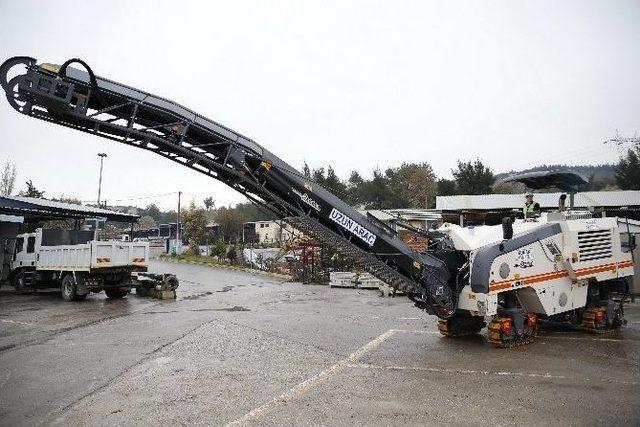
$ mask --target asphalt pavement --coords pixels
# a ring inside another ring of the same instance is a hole
[[[344,289],[284,282],[280,279],[209,267],[156,262],[151,265],[155,272],[174,272],[181,281],[177,300],[161,301],[132,294],[122,300],[107,300],[103,294],[91,294],[84,302],[64,302],[55,291],[17,296],[10,287],[0,287],[0,425],[58,425],[62,426],[127,425],[470,425],[638,425],[640,421],[640,304],[627,305],[626,313],[629,323],[624,330],[598,337],[566,328],[547,328],[531,346],[503,351],[492,347],[482,335],[453,340],[439,336],[434,319],[417,310],[406,298],[382,298],[373,290]]]

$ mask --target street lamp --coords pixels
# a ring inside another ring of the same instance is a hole
[[[101,189],[102,181],[103,164],[104,158],[108,156],[107,155],[106,153],[97,153],[100,158],[100,162],[99,183],[98,188],[97,203],[97,207],[100,208]],[[95,223],[94,236],[94,240],[97,240],[98,227],[99,223],[98,219],[96,216]]]

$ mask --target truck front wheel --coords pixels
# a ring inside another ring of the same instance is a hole
[[[105,293],[108,299],[120,299],[126,296],[129,292],[116,288],[113,288],[109,289],[105,289]]]
[[[68,274],[63,277],[61,285],[61,294],[63,299],[67,301],[76,301],[83,300],[86,296],[86,294],[82,295],[77,293],[77,285],[74,278],[73,274]]]
[[[22,294],[26,292],[24,280],[24,271],[21,270],[15,274],[13,278],[13,285],[15,289],[18,294]]]

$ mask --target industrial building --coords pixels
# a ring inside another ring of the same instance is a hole
[[[463,225],[498,224],[504,216],[521,213],[524,202],[523,194],[512,194],[457,195],[436,197],[436,210],[442,213],[444,221]],[[577,192],[574,197],[574,204],[575,208],[591,210],[595,216],[603,217],[608,216],[626,217],[640,221],[640,191],[627,190],[625,191],[609,191]],[[540,206],[543,211],[547,211],[557,209],[560,196],[565,193],[557,192],[541,192],[534,194],[534,199]]]

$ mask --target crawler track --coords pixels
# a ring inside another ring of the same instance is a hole
[[[534,330],[533,334],[521,337],[517,336],[513,339],[505,340],[502,335],[501,322],[501,318],[495,318],[488,324],[488,341],[496,347],[499,348],[515,348],[524,346],[533,343],[537,335],[537,330]]]

